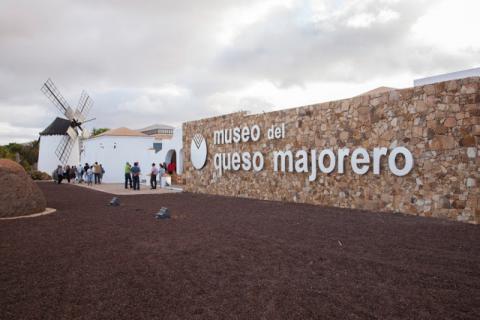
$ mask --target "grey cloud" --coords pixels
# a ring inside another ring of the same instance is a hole
[[[316,81],[348,81],[363,82],[369,79],[397,73],[408,72],[414,74],[428,73],[434,71],[445,71],[445,67],[465,69],[465,65],[478,63],[478,52],[452,54],[416,42],[411,36],[410,30],[417,20],[428,11],[428,5],[420,5],[426,1],[408,1],[392,2],[364,1],[364,5],[354,6],[325,20],[301,20],[305,15],[305,7],[301,5],[288,9],[279,8],[272,12],[269,17],[253,25],[239,35],[234,44],[221,55],[216,64],[217,69],[245,79],[252,77],[267,79],[281,87],[287,87],[291,85],[302,85],[307,82]],[[387,9],[397,14],[398,18],[387,21],[374,21],[370,26],[357,28],[347,25],[350,18],[362,13],[376,14]]]

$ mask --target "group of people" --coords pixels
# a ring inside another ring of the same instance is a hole
[[[85,182],[88,185],[101,184],[105,171],[102,165],[96,162],[92,165],[87,164],[76,166],[63,166],[59,165],[54,171],[52,175],[55,182],[59,183],[60,185],[65,178],[69,183],[72,181],[79,183]],[[134,190],[140,190],[140,176],[142,172],[138,162],[134,162],[133,166],[128,162],[126,162],[125,169],[125,189],[130,188]],[[157,189],[157,178],[160,179],[168,173],[172,174],[176,169],[175,163],[171,162],[167,167],[167,163],[159,163],[157,167],[156,163],[152,163],[148,176],[150,176],[150,189]]]
[[[71,166],[67,165],[63,167],[60,165],[54,170],[53,174],[53,178],[58,184],[62,183],[63,179],[67,179],[68,183],[72,181],[79,183],[85,182],[89,185],[96,184],[101,184],[102,179],[105,171],[102,165],[95,162],[92,166],[87,163],[83,166]]]
[[[129,187],[134,190],[140,190],[140,180],[141,170],[138,162],[134,162],[133,166],[128,162],[126,162],[125,169],[125,189],[128,189]],[[149,174],[150,178],[150,183],[151,189],[157,189],[157,177],[161,177],[165,175],[167,168],[166,163],[160,163],[158,167],[153,162]]]

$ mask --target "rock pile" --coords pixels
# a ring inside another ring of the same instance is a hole
[[[46,207],[46,201],[44,196],[39,188],[25,171],[22,166],[15,162],[7,159],[0,159],[0,217],[10,217],[19,216],[42,212]]]

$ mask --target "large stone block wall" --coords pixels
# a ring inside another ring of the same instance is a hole
[[[303,202],[321,205],[382,211],[393,211],[416,215],[445,218],[473,223],[480,223],[479,165],[480,161],[480,78],[476,77],[393,91],[261,114],[238,113],[183,123],[184,165],[187,191],[203,193],[273,200]],[[345,173],[318,174],[315,181],[308,181],[308,173],[273,172],[273,150],[323,149],[330,147],[336,150],[342,147],[353,149],[363,147],[370,151],[375,147],[390,147],[405,146],[413,153],[414,166],[411,172],[402,177],[395,176],[387,168],[387,159],[382,159],[381,175],[373,175],[371,168],[365,175],[358,175],[352,172],[349,162],[345,162],[346,168]],[[213,155],[219,152],[233,152],[260,151],[264,154],[265,166],[261,172],[243,171],[225,172],[221,174],[214,168]],[[261,131],[260,141],[235,144],[213,145],[213,134],[215,130],[259,124]],[[190,148],[192,136],[199,132],[207,139],[208,155],[206,165],[200,170],[194,169],[190,160]],[[278,140],[267,140],[266,128],[283,123],[286,127],[285,138]]]

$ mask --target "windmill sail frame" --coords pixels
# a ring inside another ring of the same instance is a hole
[[[44,83],[44,84],[41,88],[41,90],[50,100],[57,108],[61,112],[65,115],[68,120],[72,120],[74,115],[72,108],[70,106],[66,100],[61,94],[58,89],[50,78]]]
[[[40,89],[45,95],[64,116],[71,122],[65,134],[60,141],[55,151],[55,153],[59,161],[64,165],[68,163],[72,150],[78,140],[80,148],[81,143],[78,131],[78,129],[83,130],[81,126],[82,123],[86,122],[86,118],[90,110],[93,105],[93,101],[85,91],[82,91],[77,107],[74,112],[72,109],[51,79],[49,78]]]
[[[90,97],[86,92],[87,91],[82,91],[77,107],[74,113],[74,117],[77,121],[81,122],[85,122],[85,121],[90,110],[93,104],[93,100]]]

